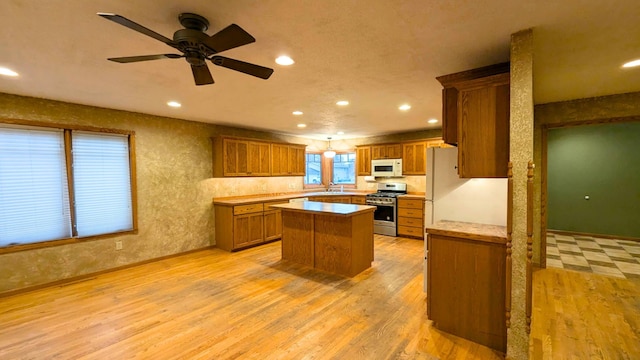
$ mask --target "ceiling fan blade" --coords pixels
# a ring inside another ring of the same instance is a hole
[[[268,79],[274,71],[273,69],[237,60],[220,56],[215,56],[210,59],[215,65],[220,66],[241,72],[250,75],[264,79]]]
[[[96,14],[104,18],[115,22],[119,24],[141,33],[148,36],[165,43],[170,46],[175,48],[176,44],[170,39],[153,31],[126,18],[122,16],[116,14],[106,13],[98,13]]]
[[[204,44],[216,53],[217,53],[254,42],[256,41],[255,38],[248,33],[239,26],[235,24],[232,24],[208,38],[204,40]]]
[[[168,58],[173,59],[184,57],[182,55],[172,54],[160,54],[158,55],[135,56],[112,58],[108,58],[108,60],[120,63],[128,63],[144,61],[153,60],[164,59]]]
[[[200,85],[213,84],[214,81],[210,72],[206,64],[204,64],[199,66],[191,65],[192,70],[194,78],[196,85]]]

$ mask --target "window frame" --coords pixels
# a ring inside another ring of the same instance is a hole
[[[64,146],[66,170],[68,189],[71,202],[73,191],[73,187],[71,143],[71,135],[73,131],[80,131],[124,135],[128,137],[129,163],[130,180],[131,193],[132,229],[121,231],[83,237],[78,237],[75,232],[70,238],[50,240],[24,244],[0,246],[0,254],[30,250],[83,242],[128,234],[138,234],[138,228],[137,193],[135,150],[135,131],[100,127],[45,122],[20,119],[14,119],[0,118],[0,124],[4,127],[22,128],[58,129],[63,131],[64,135]],[[75,208],[71,205],[71,221],[75,222]]]
[[[319,151],[305,151],[305,176],[303,179],[303,188],[306,189],[322,188],[326,186],[324,184],[325,182],[325,176],[326,170],[325,172],[324,155]],[[307,161],[307,155],[310,155],[308,154],[315,155],[320,155],[321,158],[320,163],[321,167],[320,174],[321,181],[320,184],[307,184],[305,183],[306,179]]]
[[[306,167],[306,154],[321,154],[321,161],[322,167],[321,176],[322,184],[303,184],[303,189],[326,189],[329,187],[329,183],[333,180],[333,163],[334,158],[329,158],[325,157],[322,151],[309,151],[305,153],[305,169]],[[346,189],[357,189],[357,172],[354,167],[354,174],[355,184],[339,184],[333,185],[334,189],[337,186],[341,186]],[[354,150],[343,150],[337,151],[336,149],[336,155],[340,155],[347,154],[351,153],[355,155],[357,162],[357,152]]]

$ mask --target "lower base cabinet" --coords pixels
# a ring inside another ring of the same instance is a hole
[[[424,200],[420,199],[406,199],[398,198],[398,223],[397,232],[398,236],[416,237],[417,238],[424,239],[424,229],[423,225],[424,213]]]
[[[506,245],[501,243],[438,235],[429,233],[427,237],[428,256],[427,254],[427,314],[438,329],[462,337],[505,353],[507,339],[505,298],[506,294]]]
[[[232,206],[218,205],[215,206],[215,228],[216,246],[227,251],[232,251],[256,245],[275,240],[280,239],[282,235],[282,223],[281,210],[271,208],[270,205],[282,203],[282,201],[273,202]]]
[[[264,226],[264,232],[263,236],[265,241],[278,240],[282,235],[282,215],[281,210],[269,210],[265,210],[263,214]],[[266,204],[264,208],[266,209]]]

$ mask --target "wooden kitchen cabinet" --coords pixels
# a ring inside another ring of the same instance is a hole
[[[351,198],[351,204],[366,205],[366,196],[364,195],[352,195]]]
[[[357,146],[356,149],[356,176],[367,176],[371,175],[371,146]]]
[[[272,174],[274,176],[305,176],[305,146],[301,145],[283,144],[272,143],[271,148],[272,156],[271,160]]]
[[[263,225],[264,227],[264,221],[263,212],[253,213],[234,216],[233,223],[233,248],[240,248],[262,243],[264,238]]]
[[[270,210],[268,211],[264,211],[263,215],[264,233],[263,235],[264,241],[269,241],[281,238],[282,232],[282,219],[281,210]]]
[[[269,207],[272,205],[282,203],[287,201],[275,201],[273,202],[230,206],[222,205],[215,205],[215,220],[216,246],[227,251],[232,251],[260,244],[281,238],[282,234],[282,223],[281,210]]]
[[[510,80],[509,63],[505,63],[443,76],[437,78],[443,86],[443,138],[446,143],[458,145],[458,158],[459,176],[463,178],[498,178],[507,177],[507,165],[509,158]]]
[[[214,144],[213,151],[214,155],[213,162],[213,177],[230,176],[271,176],[271,156],[270,143],[266,142],[253,141],[245,139],[223,138],[214,138]]]
[[[427,228],[427,315],[438,329],[467,339],[505,353],[507,339],[505,298],[510,291],[506,283],[506,228],[501,227],[499,236],[474,233],[479,229],[500,227],[488,225],[450,222],[452,226],[440,226],[443,222],[435,225],[436,229]],[[471,233],[459,232],[466,227],[471,228]]]
[[[403,175],[426,175],[426,155],[427,141],[419,141],[417,142],[402,143],[403,154],[402,156],[403,162]]]
[[[423,218],[424,218],[424,199],[404,199],[401,197],[397,197],[398,205],[398,221],[397,232],[398,236],[416,237],[422,239],[424,238]]]
[[[402,158],[402,144],[389,144],[371,145],[371,156],[372,160],[381,159],[398,159]]]
[[[213,142],[213,177],[271,176],[305,176],[305,158],[306,146],[297,144],[274,143],[265,141],[256,141],[249,139],[225,137],[214,137]]]

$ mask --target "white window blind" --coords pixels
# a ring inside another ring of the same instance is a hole
[[[133,229],[129,157],[128,136],[122,135],[73,131],[72,139],[73,169],[77,236],[82,237],[129,230]]]
[[[63,130],[38,130],[0,127],[0,246],[30,243],[72,237],[71,228],[64,145]]]

